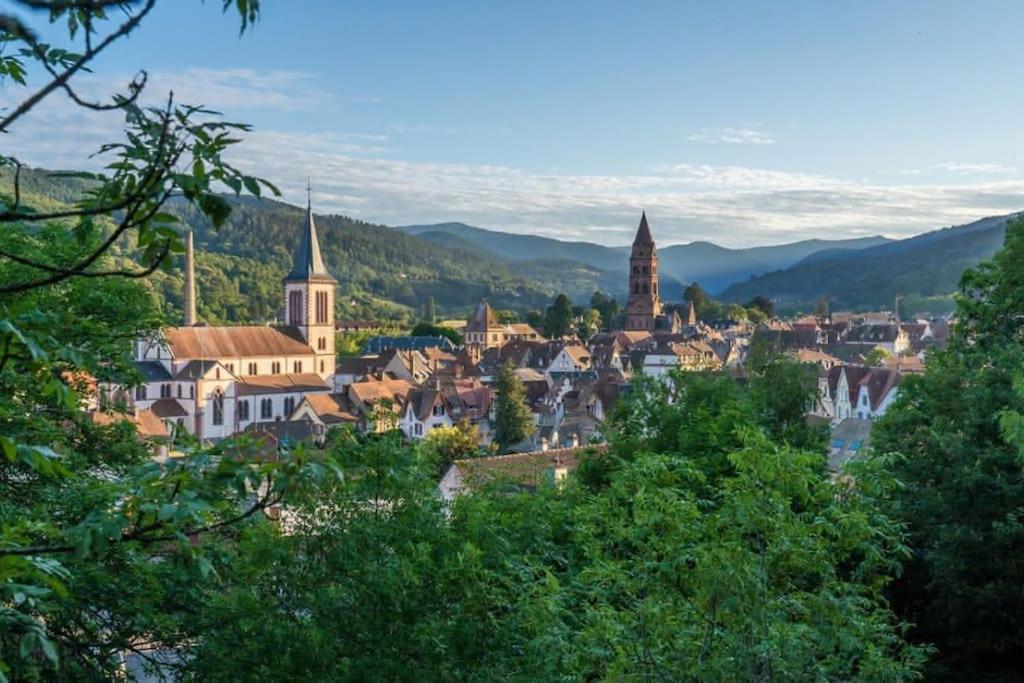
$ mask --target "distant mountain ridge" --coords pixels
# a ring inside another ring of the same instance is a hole
[[[666,298],[671,298],[671,292],[695,281],[714,294],[730,285],[755,275],[788,267],[817,252],[824,250],[857,250],[890,242],[888,238],[875,236],[843,240],[805,240],[787,244],[733,249],[702,241],[686,244],[661,246],[658,250],[661,273],[666,282],[662,285]],[[539,259],[557,259],[576,262],[607,272],[615,278],[615,286],[607,291],[620,294],[624,288],[629,246],[611,247],[580,241],[565,241],[534,235],[522,235],[481,228],[456,222],[438,224],[401,226],[398,230],[438,243],[473,245],[495,258],[508,262],[532,261]],[[652,229],[657,242],[657,227],[655,223]]]
[[[891,307],[896,296],[936,300],[950,297],[956,291],[963,271],[990,257],[1002,246],[1008,221],[1019,214],[989,217],[969,224],[936,230],[913,237],[853,251],[819,251],[788,268],[770,272],[730,286],[720,295],[724,300],[742,302],[759,295],[768,296],[781,310],[810,309],[821,296],[827,297],[833,308]]]

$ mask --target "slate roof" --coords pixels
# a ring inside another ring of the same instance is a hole
[[[313,213],[310,205],[308,205],[299,247],[294,256],[292,269],[285,278],[285,282],[294,281],[315,281],[336,283],[335,279],[328,271],[323,261],[319,244]]]
[[[220,365],[219,361],[213,360],[192,360],[179,370],[174,378],[181,380],[190,380],[199,379],[203,377],[212,369]]]
[[[372,337],[365,342],[363,352],[367,355],[378,355],[389,349],[410,350],[420,350],[431,347],[436,347],[446,351],[454,351],[455,347],[448,338],[440,336],[389,336],[382,335]]]
[[[149,382],[164,381],[168,381],[172,379],[171,374],[163,364],[158,361],[135,361],[134,364],[136,368],[145,381]]]
[[[207,359],[241,357],[258,357],[314,354],[312,348],[302,340],[296,328],[277,328],[266,326],[193,326],[164,328],[163,333],[172,356],[177,359]]]

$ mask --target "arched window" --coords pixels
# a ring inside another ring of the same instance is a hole
[[[317,292],[315,296],[315,319],[318,324],[326,323],[328,319],[328,302],[329,298],[327,292]]]
[[[648,284],[644,283],[642,286],[642,289],[644,294],[648,294]]]
[[[239,421],[248,421],[250,417],[249,404],[248,400],[241,400],[238,404],[238,417]]]
[[[272,400],[269,398],[265,398],[261,400],[260,409],[260,418],[265,420],[266,419],[270,419],[272,416]]]
[[[212,424],[216,426],[222,425],[224,420],[224,397],[223,393],[220,389],[216,389],[213,395],[212,402]]]
[[[284,413],[286,416],[290,416],[294,410],[295,405],[295,401],[294,397],[286,397],[284,400]]]
[[[634,292],[635,294],[639,294],[640,292],[640,287],[639,283],[634,283]]]
[[[642,268],[642,272],[643,274],[647,274],[647,269],[648,269],[646,265],[645,264]]]
[[[288,310],[289,308],[289,324],[294,325],[303,325],[303,293],[298,290],[293,290],[289,295]]]
[[[633,273],[634,275],[638,275],[640,272],[639,266],[634,266],[633,269]]]

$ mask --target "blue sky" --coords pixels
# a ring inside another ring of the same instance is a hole
[[[101,60],[90,80],[99,93],[141,67],[150,70],[152,97],[172,87],[181,99],[205,103],[257,127],[235,156],[239,164],[280,184],[288,201],[302,202],[306,174],[313,178],[317,209],[392,224],[457,220],[492,228],[616,244],[627,242],[644,207],[661,244],[705,239],[732,246],[883,233],[898,236],[1024,208],[1023,57],[1018,45],[1024,2],[440,2],[344,2],[328,0],[265,0],[264,16],[253,32],[239,38],[234,17],[222,17],[214,1],[166,0],[143,28]],[[84,166],[88,150],[74,142],[107,139],[118,122],[78,116],[63,103],[52,101],[35,122],[13,132],[15,152],[37,165]],[[59,130],[80,134],[64,140]]]

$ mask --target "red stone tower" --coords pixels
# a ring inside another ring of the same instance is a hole
[[[654,331],[656,320],[663,313],[658,290],[658,261],[655,246],[644,211],[632,247],[630,259],[629,295],[625,311],[625,329]]]

